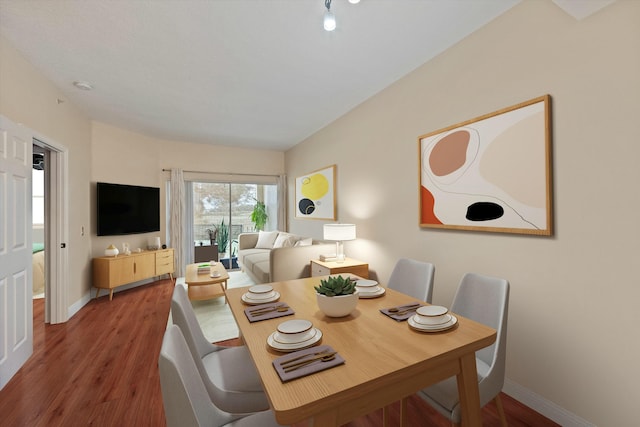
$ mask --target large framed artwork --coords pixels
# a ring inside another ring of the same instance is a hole
[[[420,227],[471,230],[538,235],[552,235],[551,132],[550,95],[546,95],[458,124],[418,137],[420,184],[419,188],[420,206]]]
[[[332,165],[296,178],[295,183],[295,218],[310,219],[336,220],[336,195],[335,184],[336,166]]]

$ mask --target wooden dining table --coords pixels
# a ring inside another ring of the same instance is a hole
[[[397,321],[381,313],[380,309],[416,302],[414,298],[388,288],[383,296],[371,299],[359,299],[357,307],[351,315],[340,318],[327,317],[318,309],[314,287],[325,277],[316,277],[270,283],[280,295],[279,301],[286,303],[296,312],[292,315],[250,323],[243,310],[248,307],[241,299],[248,287],[226,289],[227,300],[238,325],[241,336],[251,355],[278,423],[286,425],[310,420],[313,426],[340,426],[358,417],[405,399],[419,390],[449,377],[456,376],[459,389],[463,426],[481,426],[481,420],[475,352],[495,342],[496,330],[457,315],[458,323],[450,330],[434,333],[419,332],[410,328],[406,321]],[[323,334],[320,344],[332,346],[345,360],[344,364],[283,383],[271,362],[283,354],[269,347],[266,340],[280,323],[292,319],[309,319]]]

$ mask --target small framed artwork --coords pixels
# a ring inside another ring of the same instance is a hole
[[[296,178],[295,183],[295,218],[304,219],[336,220],[336,193],[335,186],[336,166],[332,165]]]
[[[551,132],[550,95],[540,97],[458,124],[418,137],[419,149],[419,198],[419,219],[421,227],[483,231],[539,235],[552,235]]]

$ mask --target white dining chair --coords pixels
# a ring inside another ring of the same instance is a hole
[[[219,408],[212,402],[183,335],[180,328],[176,325],[170,325],[165,332],[158,362],[163,403],[167,427],[220,427],[224,426],[233,427],[272,427],[279,426],[274,417],[273,412],[269,410],[251,414],[235,414],[224,411]]]
[[[433,264],[405,258],[401,258],[397,262],[392,272],[387,286],[390,288],[411,296],[421,301],[431,303],[432,299],[434,277],[435,273],[435,268]]]
[[[508,281],[504,279],[485,276],[473,273],[466,273],[462,279],[454,298],[450,311],[455,314],[468,318],[495,329],[498,333],[495,343],[490,346],[476,352],[476,366],[478,371],[480,403],[481,408],[491,401],[495,400],[503,427],[507,425],[502,403],[499,394],[503,388],[505,376],[507,325],[509,292],[510,285]],[[452,377],[422,390],[416,393],[455,425],[459,425],[461,421],[461,415],[456,377]]]
[[[174,290],[171,303],[171,314],[174,324],[180,328],[213,403],[222,410],[232,413],[247,413],[260,411],[270,408],[260,380],[249,353],[245,346],[229,347],[221,346],[210,343],[204,335],[198,321],[184,286],[177,285]]]

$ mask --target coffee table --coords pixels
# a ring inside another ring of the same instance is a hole
[[[227,287],[227,283],[229,276],[222,263],[216,262],[211,270],[202,273],[198,273],[198,266],[204,263],[196,263],[187,265],[186,269],[185,280],[188,291],[188,296],[190,300],[205,300],[214,298],[225,295]],[[219,277],[210,277],[213,272],[220,273]]]

